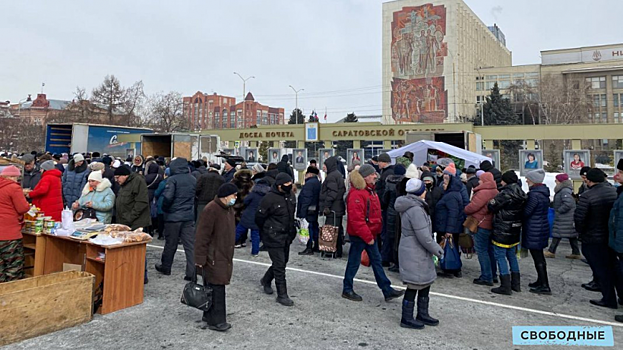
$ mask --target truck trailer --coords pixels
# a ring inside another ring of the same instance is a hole
[[[98,152],[116,157],[120,157],[124,158],[136,154],[136,148],[140,148],[140,142],[138,145],[118,140],[120,135],[139,134],[154,132],[147,128],[136,128],[111,125],[107,125],[80,123],[48,123],[46,129],[45,150],[52,153],[60,154],[65,153],[69,154],[93,152]]]

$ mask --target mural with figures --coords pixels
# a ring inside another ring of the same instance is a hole
[[[446,10],[444,5],[433,6],[431,3],[415,7],[403,7],[401,11],[394,12],[391,27],[392,31],[391,52],[392,87],[391,96],[392,117],[397,122],[408,122],[439,123],[443,122],[447,114],[447,93],[443,69],[444,59],[447,55],[447,43],[443,41],[446,33]]]

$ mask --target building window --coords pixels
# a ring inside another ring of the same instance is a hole
[[[493,89],[494,86],[496,82],[494,81],[487,81],[486,84],[486,90],[490,90]]]
[[[508,80],[502,80],[498,82],[498,87],[501,89],[506,89],[510,87],[510,81]]]
[[[215,117],[214,122],[215,128],[219,129],[223,128],[222,127],[220,123],[220,116],[219,112],[215,112]]]
[[[532,72],[528,73],[525,73],[525,77],[539,77],[539,73],[537,72]]]
[[[623,98],[623,94],[613,94],[613,105],[616,109],[617,108],[620,106],[619,100],[620,102],[621,98],[622,96]]]
[[[533,87],[536,87],[538,84],[539,80],[535,78],[530,78],[532,79],[526,79],[525,81],[526,85]]]
[[[497,75],[487,75],[486,78],[486,80],[497,80]]]
[[[261,125],[262,123],[262,114],[260,110],[257,111],[256,120],[256,125]]]
[[[476,90],[479,91],[483,91],[484,89],[484,82],[477,82],[476,85]]]
[[[614,112],[614,123],[618,123],[620,122],[619,119],[619,112]]]
[[[509,79],[510,77],[510,75],[509,74],[503,74],[505,75],[500,75],[499,74],[498,79]]]
[[[612,76],[613,89],[623,89],[623,75],[618,75],[620,76]]]
[[[586,78],[586,82],[590,84],[592,89],[605,89],[606,87],[606,78],[602,76],[603,77],[590,77]]]
[[[513,79],[523,79],[524,77],[524,73],[516,73],[512,75]]]

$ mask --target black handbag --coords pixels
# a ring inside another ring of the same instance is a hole
[[[97,221],[96,213],[95,209],[91,208],[83,208],[75,211],[74,216],[74,221],[79,221],[85,219],[96,219]]]
[[[202,311],[207,311],[212,307],[213,301],[212,295],[213,291],[211,287],[202,285],[197,283],[197,275],[195,272],[191,281],[185,285],[181,298],[181,303],[182,303],[188,306],[193,307]],[[202,269],[202,279],[205,284],[205,276],[203,266]]]

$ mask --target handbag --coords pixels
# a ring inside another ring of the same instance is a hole
[[[477,232],[479,225],[485,220],[478,221],[475,217],[471,216],[468,216],[464,222],[463,227],[467,228],[469,231],[474,233]]]
[[[192,280],[184,286],[183,292],[181,298],[181,303],[182,303],[188,306],[193,307],[202,311],[207,311],[211,308],[213,301],[212,295],[213,291],[211,287],[202,285],[197,283],[197,274],[195,273],[192,278]],[[203,267],[201,267],[202,273],[202,283],[206,281]]]
[[[361,256],[361,264],[364,266],[369,267],[370,265],[370,261],[369,256],[366,250],[363,250]]]
[[[97,220],[96,213],[96,211],[92,208],[83,208],[76,210],[73,216],[74,220],[75,221],[79,221],[85,219],[93,219]]]
[[[460,270],[462,266],[459,249],[458,245],[454,244],[452,237],[444,238],[444,243],[443,247],[444,251],[444,255],[441,259],[439,265],[442,270]]]

